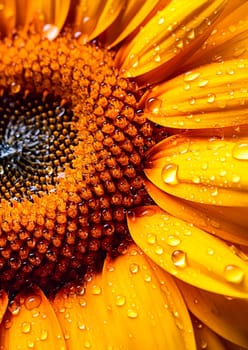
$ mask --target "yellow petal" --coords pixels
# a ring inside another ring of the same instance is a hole
[[[7,308],[8,304],[8,296],[6,292],[2,290],[1,292],[0,290],[0,325],[2,321],[2,320]]]
[[[235,59],[223,62],[209,64],[185,73],[179,76],[153,88],[146,96],[145,107],[145,111],[147,118],[159,124],[167,127],[196,129],[203,128],[214,128],[247,124],[248,122],[248,103],[247,94],[248,72],[248,59]]]
[[[0,327],[0,331],[1,345],[3,349],[10,350],[51,349],[66,350],[66,346],[64,341],[64,337],[55,314],[49,302],[42,292],[37,288],[36,288],[29,292],[19,294],[10,308],[6,312]]]
[[[170,195],[160,190],[150,182],[146,181],[145,184],[146,189],[151,197],[156,203],[158,206],[172,215],[180,218],[190,223],[194,223],[195,226],[221,238],[231,242],[244,245],[248,245],[248,223],[247,219],[248,215],[248,208],[236,207],[215,206],[188,201]]]
[[[248,325],[245,319],[248,314],[248,300],[237,299],[233,299],[220,295],[207,292],[193,287],[181,282],[178,282],[187,304],[192,313],[212,330],[220,335],[224,338],[243,347],[248,347]]]
[[[223,342],[217,334],[216,334],[209,328],[205,325],[198,321],[197,319],[193,318],[193,322],[196,339],[197,345],[197,349],[200,350],[206,349],[209,350],[226,350],[226,348]]]
[[[206,290],[234,297],[248,298],[248,264],[238,257],[233,252],[224,242],[197,228],[190,224],[170,215],[156,206],[138,208],[128,216],[128,224],[131,235],[137,245],[155,262],[161,267],[177,278],[195,286]]]
[[[64,24],[68,14],[70,4],[70,0],[45,0],[47,1],[39,0],[35,0],[37,1],[32,1],[31,8],[32,13],[38,30],[43,33],[48,39],[53,40],[58,35],[62,28]]]
[[[186,56],[190,56],[193,51],[205,40],[207,35],[209,34],[214,23],[225,7],[227,1],[223,0],[206,1],[208,0],[196,0],[188,2],[181,0],[173,0],[168,2],[166,1],[163,8],[159,11],[144,25],[140,31],[128,45],[126,49],[121,54],[120,62],[122,71],[126,77],[136,77],[141,84],[161,80],[161,72],[164,79],[178,69],[178,64],[184,62]]]
[[[113,261],[107,259],[102,275],[95,276],[86,286],[86,294],[81,296],[73,294],[66,296],[60,293],[55,297],[54,306],[66,336],[68,349],[76,349],[79,343],[91,349],[140,349],[170,349],[174,348],[195,350],[195,346],[191,322],[183,300],[173,279],[163,271],[145,258],[138,248],[132,246],[126,254]]]
[[[211,34],[206,41],[185,64],[183,69],[187,69],[215,61],[220,62],[224,60],[238,58],[248,58],[248,2],[243,0],[242,6],[238,6],[229,12],[228,16],[223,18],[215,27]]]
[[[153,148],[148,156],[148,160],[145,166],[145,173],[151,182],[164,191],[179,197],[196,202],[221,206],[244,207],[248,207],[248,137],[244,138],[227,138],[221,139],[215,138],[177,135],[168,138],[158,144]]]
[[[131,33],[138,28],[138,27],[142,22],[152,11],[159,1],[160,0],[129,0],[126,4],[113,26],[108,30],[106,34],[107,38],[106,39],[106,43],[112,47],[116,45],[125,38]]]

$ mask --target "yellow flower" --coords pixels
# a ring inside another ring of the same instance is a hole
[[[248,2],[241,0],[195,0],[188,2],[181,0],[167,0],[44,1],[1,1],[0,8],[0,197],[0,321],[0,349],[159,349],[248,349],[248,327],[245,321],[248,314],[248,179]]]

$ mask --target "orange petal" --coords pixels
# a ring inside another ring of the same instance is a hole
[[[68,21],[71,22],[75,32],[77,33],[81,33],[84,40],[87,41],[91,40],[96,37],[109,27],[115,20],[118,16],[123,7],[124,2],[119,0],[97,0],[91,1],[79,0],[76,4],[72,4],[70,10],[69,14]]]
[[[142,22],[152,11],[159,1],[160,0],[129,0],[124,7],[121,12],[119,16],[112,27],[107,30],[106,37],[106,43],[112,47],[116,45],[125,38],[131,33],[139,27]]]
[[[193,318],[193,322],[196,339],[197,345],[197,349],[200,350],[206,349],[209,350],[226,350],[226,348],[223,342],[217,334],[216,334],[209,328],[205,325],[200,322],[196,319],[192,317]]]
[[[183,294],[188,306],[192,313],[211,329],[224,338],[243,347],[248,347],[248,325],[244,318],[248,315],[248,299],[244,300],[240,299],[233,299],[220,295],[207,292],[185,284],[186,283],[179,282],[179,287]]]
[[[184,69],[187,69],[215,61],[220,62],[224,60],[238,58],[248,58],[248,3],[243,1],[243,3],[235,4],[236,8],[229,12],[228,16],[223,18],[221,17],[219,23],[215,27],[211,34],[206,41],[184,65]]]
[[[170,215],[156,206],[142,207],[135,210],[128,216],[128,224],[131,235],[137,245],[155,262],[161,267],[177,278],[195,286],[206,290],[234,297],[247,298],[248,294],[248,264],[239,257],[222,241],[199,229],[190,224]]]
[[[86,286],[86,294],[81,296],[75,294],[67,295],[58,292],[54,302],[54,306],[66,336],[68,349],[76,349],[79,344],[95,349],[140,349],[171,349],[175,347],[179,349],[189,349],[194,350],[195,346],[190,319],[182,298],[172,278],[146,259],[137,247],[131,247],[125,255],[118,258],[114,261],[106,260],[102,275],[95,276]]]
[[[2,321],[2,320],[7,308],[8,304],[8,296],[6,292],[2,290],[1,292],[0,290],[0,325]]]
[[[61,349],[65,350],[66,346],[64,341],[64,337],[55,314],[49,302],[40,289],[36,288],[31,291],[26,293],[24,292],[18,295],[10,308],[6,312],[0,327],[1,346],[3,349],[14,350],[21,349],[19,350],[30,349]]]
[[[243,125],[248,123],[248,103],[247,94],[248,72],[248,59],[236,59],[218,63],[214,63],[196,68],[153,88],[146,96],[145,107],[146,117],[154,122],[167,127],[176,128],[200,129],[205,128],[214,128],[239,125]]]
[[[200,137],[194,136],[190,137],[178,135],[167,138],[153,148],[148,156],[148,160],[145,169],[145,173],[151,182],[164,191],[174,195],[188,200],[206,204],[218,205],[221,206],[248,207],[248,137],[244,138],[225,138],[221,140],[216,138]]]
[[[145,183],[146,189],[149,194],[158,206],[172,215],[180,218],[190,223],[194,223],[195,226],[221,238],[231,242],[244,245],[248,245],[248,223],[247,219],[248,215],[248,208],[216,206],[187,201],[170,195],[160,190],[150,182],[146,181]]]
[[[168,2],[166,0],[164,7],[159,11],[144,25],[140,31],[128,45],[126,50],[122,51],[119,60],[121,64],[121,69],[126,77],[136,77],[141,84],[150,83],[161,80],[161,72],[163,80],[167,76],[172,74],[185,59],[188,56],[198,48],[210,33],[212,27],[216,20],[222,12],[226,5],[226,1],[220,0],[215,0],[210,2],[205,0],[194,0],[187,2],[180,0],[173,0]]]
[[[37,28],[41,32],[43,32],[48,39],[52,40],[57,37],[63,26],[67,17],[70,5],[70,0],[47,0],[45,1],[41,0],[37,0],[32,2],[31,7],[31,11],[33,15]]]
[[[5,36],[10,34],[17,28],[21,28],[26,26],[30,23],[32,16],[32,0],[2,0],[0,6],[0,35]]]

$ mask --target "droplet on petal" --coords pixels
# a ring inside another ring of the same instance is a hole
[[[235,145],[232,151],[232,157],[238,160],[248,160],[248,142],[240,142]]]
[[[172,260],[174,265],[177,267],[183,268],[186,267],[187,263],[187,255],[184,251],[180,250],[176,250],[172,252],[171,258]]]
[[[244,280],[245,274],[244,276],[244,272],[240,267],[233,265],[227,265],[224,270],[224,276],[227,281],[232,283],[239,284]]]
[[[171,185],[177,185],[178,183],[178,165],[171,163],[172,164],[167,164],[162,170],[162,178],[165,183]]]

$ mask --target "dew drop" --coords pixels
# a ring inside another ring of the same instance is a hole
[[[233,175],[232,178],[232,182],[237,184],[238,183],[240,182],[240,176],[238,175]]]
[[[56,38],[59,33],[59,28],[55,25],[51,24],[47,24],[43,27],[43,31],[46,36],[49,40],[52,40]]]
[[[173,263],[176,267],[180,267],[182,268],[186,267],[187,263],[187,256],[185,252],[181,250],[176,250],[172,253],[171,258]]]
[[[164,252],[164,250],[162,246],[158,245],[157,245],[155,249],[155,253],[158,255],[162,255]]]
[[[216,97],[215,94],[209,93],[207,97],[207,99],[208,103],[212,103],[215,102]]]
[[[28,296],[25,300],[24,304],[25,304],[26,309],[31,310],[35,308],[38,308],[40,306],[41,302],[42,301],[40,296],[36,295],[30,295],[32,296]]]
[[[21,85],[16,83],[17,82],[12,82],[10,88],[12,93],[16,94],[16,93],[20,92],[21,89]]]
[[[97,285],[93,285],[92,290],[92,294],[95,295],[99,295],[103,292],[102,291],[101,287]]]
[[[28,334],[26,333],[30,333],[31,329],[31,325],[30,322],[23,322],[21,325],[21,329],[23,333]]]
[[[193,81],[197,79],[200,75],[201,74],[197,72],[193,72],[191,71],[186,73],[185,73],[184,77],[184,81],[187,82]]]
[[[132,309],[128,309],[128,310],[127,314],[129,318],[134,319],[138,317],[138,314],[136,310]]]
[[[131,265],[130,263],[129,270],[132,274],[136,274],[139,270],[139,265],[134,263],[132,263]]]
[[[178,246],[181,242],[179,238],[173,235],[169,235],[167,239],[168,246],[169,245],[171,246],[174,247]]]
[[[239,284],[244,280],[244,271],[239,267],[235,265],[226,265],[224,269],[224,277],[226,280],[227,281],[232,283]]]
[[[171,185],[177,185],[178,183],[178,165],[177,165],[173,163],[169,163],[171,164],[167,164],[164,168],[163,166],[162,173],[162,178],[165,183]]]
[[[122,295],[117,295],[116,298],[116,305],[119,306],[124,306],[126,302],[126,297]]]
[[[91,344],[90,341],[85,341],[84,346],[86,349],[90,349],[91,348]]]
[[[233,158],[237,159],[238,160],[248,160],[248,142],[239,142],[241,143],[237,143],[233,148],[232,153]]]
[[[157,240],[157,236],[156,235],[152,233],[148,233],[147,236],[147,242],[150,244],[155,244]]]
[[[48,336],[48,331],[46,329],[42,329],[41,331],[40,340],[44,341],[47,340]]]
[[[146,101],[146,109],[150,112],[154,114],[158,114],[160,110],[162,103],[162,101],[160,99],[156,98],[152,98],[154,97],[150,98]]]
[[[86,326],[83,322],[79,321],[78,320],[77,325],[78,329],[81,330],[85,330],[86,328]]]
[[[204,87],[208,84],[208,80],[206,79],[202,79],[200,80],[198,85],[200,86],[198,87]]]

